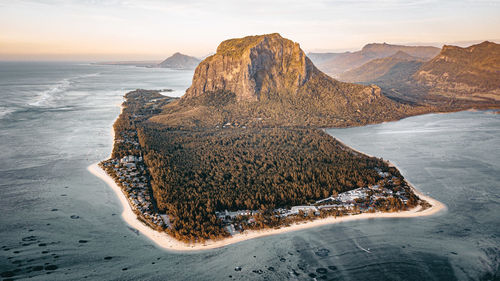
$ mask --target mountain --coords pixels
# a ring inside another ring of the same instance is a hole
[[[282,92],[290,90],[296,93],[299,87],[308,82],[311,76],[315,71],[313,64],[304,54],[297,43],[283,39],[279,34],[271,34],[262,36],[254,36],[224,41],[218,46],[216,54],[205,59],[196,69],[191,87],[187,90],[184,98],[188,99],[192,97],[202,95],[206,92],[228,91],[234,93],[238,100],[259,100],[262,94],[264,100],[272,92]]]
[[[428,46],[413,46],[397,45],[393,45],[385,43],[382,44],[378,43],[372,43],[364,46],[361,51],[364,55],[368,56],[377,57],[384,57],[389,56],[398,52],[399,51],[403,52],[412,56],[424,59],[429,59],[433,57],[438,53],[440,49],[436,47]]]
[[[318,68],[327,73],[335,77],[342,73],[360,66],[374,59],[388,57],[400,51],[415,57],[422,59],[430,59],[439,53],[440,49],[435,47],[427,46],[414,46],[394,45],[383,43],[384,44],[376,43],[364,45],[361,51],[341,53],[334,56],[330,55],[330,58],[322,61],[317,61]]]
[[[109,172],[120,178],[113,167],[126,155],[141,155],[148,172],[152,194],[152,206],[169,218],[165,231],[179,240],[192,242],[228,237],[227,226],[236,231],[284,226],[293,222],[276,213],[276,208],[287,208],[304,205],[353,189],[380,184],[380,188],[389,188],[394,191],[403,189],[411,205],[392,197],[385,202],[356,202],[363,206],[373,205],[378,209],[395,211],[412,207],[420,201],[404,184],[404,179],[396,169],[380,159],[352,151],[319,128],[360,125],[398,119],[427,110],[398,103],[384,96],[377,86],[366,86],[337,81],[318,70],[297,44],[275,33],[227,40],[219,45],[215,54],[204,59],[196,68],[191,85],[180,99],[159,99],[157,94],[137,90],[127,94],[123,112],[114,126],[116,136],[121,137],[115,143],[112,159],[106,163]],[[252,217],[245,214],[232,219],[220,211],[252,210]],[[126,179],[122,186],[128,189],[130,185]],[[151,218],[150,208],[143,216]],[[306,217],[298,214],[300,221]]]
[[[370,61],[357,68],[347,71],[339,75],[339,80],[350,82],[360,82],[371,83],[384,82],[388,80],[401,79],[407,80],[423,63],[423,59],[412,56],[402,51],[398,51],[398,52],[388,57],[376,59]]]
[[[185,69],[193,69],[199,64],[200,60],[197,58],[190,56],[185,55],[178,52],[158,64],[158,66],[164,68]]]
[[[445,111],[465,109],[473,107],[498,107],[500,103],[500,45],[492,42],[485,42],[465,48],[445,45],[437,56],[427,62],[415,61],[400,62],[391,67],[385,74],[374,79],[366,79],[371,70],[370,65],[375,63],[375,61],[366,64],[355,71],[346,72],[343,77],[351,81],[358,80],[364,83],[374,83],[381,87],[385,95],[391,98],[405,103],[424,104],[431,105]]]
[[[434,58],[421,66],[411,78],[410,82],[416,86],[426,88],[430,94],[439,95],[456,98],[478,100],[490,100],[500,101],[500,44],[486,41],[485,42],[464,48],[453,46],[444,46],[439,54]]]
[[[311,52],[306,55],[311,59],[311,61],[315,64],[317,65],[321,63],[331,59],[337,56],[343,54],[341,53],[315,53]]]
[[[415,109],[395,102],[385,97],[377,86],[365,86],[337,81],[318,70],[297,44],[276,34],[271,34],[233,39],[222,42],[217,49],[217,53],[202,61],[195,70],[192,85],[181,99],[164,107],[162,114],[151,118],[152,121],[169,125],[194,127],[205,126],[220,126],[227,124],[246,126],[310,126],[321,127],[358,125],[398,119],[413,113]]]

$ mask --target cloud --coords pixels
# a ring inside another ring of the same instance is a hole
[[[500,1],[473,0],[358,0],[240,0],[236,1],[198,0],[175,1],[171,0],[22,0],[13,1],[0,0],[0,26],[5,27],[0,38],[8,41],[49,42],[58,45],[63,39],[77,47],[92,41],[92,48],[100,48],[103,44],[125,51],[137,51],[142,47],[145,54],[155,49],[157,53],[183,50],[192,51],[199,55],[214,49],[221,40],[253,34],[277,32],[298,42],[307,49],[331,49],[358,48],[368,42],[427,42],[456,41],[500,37],[496,27],[500,25]]]

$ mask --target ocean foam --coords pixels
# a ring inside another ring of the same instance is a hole
[[[40,92],[35,101],[29,103],[30,106],[41,107],[46,107],[51,106],[53,101],[59,97],[63,93],[67,91],[75,81],[79,79],[99,76],[102,73],[92,73],[90,74],[86,74],[64,79],[59,82],[53,87],[47,90]]]
[[[71,83],[70,79],[63,79],[55,86],[48,90],[44,91],[43,91],[39,94],[36,100],[30,103],[29,104],[29,105],[38,107],[49,106],[51,101],[53,101],[57,94],[61,93],[65,91],[70,87]]]
[[[1,107],[0,108],[0,119],[2,119],[15,111],[13,108]]]

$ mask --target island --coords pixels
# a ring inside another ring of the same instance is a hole
[[[171,56],[166,59],[157,65],[157,67],[163,68],[184,69],[195,69],[201,60],[195,57],[182,54],[178,52],[176,52]]]
[[[275,33],[228,40],[221,43],[216,53],[202,61],[196,69],[191,86],[181,98],[166,97],[157,91],[137,90],[126,94],[121,113],[114,125],[114,145],[110,158],[88,169],[112,185],[124,205],[124,216],[127,222],[165,248],[179,250],[214,248],[250,238],[348,220],[377,217],[402,217],[430,215],[444,208],[443,204],[421,194],[408,183],[394,165],[387,161],[355,151],[325,132],[323,128],[355,126],[394,120],[428,111],[428,107],[398,103],[382,95],[378,87],[339,82],[318,70],[297,44]]]
[[[195,69],[201,60],[195,57],[186,55],[177,52],[169,57],[161,61],[148,60],[146,61],[109,61],[94,63],[100,65],[132,66],[141,67],[152,68],[166,68],[182,70],[188,70]]]

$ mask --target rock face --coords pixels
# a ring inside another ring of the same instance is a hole
[[[296,93],[300,87],[305,84],[316,69],[300,48],[299,44],[283,38],[277,33],[268,35],[252,36],[224,41],[219,46],[216,53],[206,59],[196,68],[191,87],[187,91],[184,98],[188,98],[201,95],[206,92],[228,91],[234,93],[238,100],[244,100],[255,101],[260,99],[262,95],[267,95],[271,92],[283,92]]]
[[[185,55],[178,52],[177,52],[159,64],[157,65],[160,67],[164,68],[185,69],[193,69],[199,64],[200,60],[197,58],[190,56]]]
[[[411,108],[393,101],[385,97],[377,86],[365,86],[337,81],[317,69],[297,44],[276,34],[252,36],[224,41],[219,46],[216,53],[202,61],[196,69],[191,86],[180,100],[165,107],[161,115],[155,116],[151,121],[177,127],[190,127],[223,126],[227,124],[242,126],[307,126],[322,127],[358,125],[398,119],[410,115]]]
[[[489,93],[490,97],[500,101],[500,45],[492,42],[485,42],[465,48],[453,46],[444,46],[439,54],[435,58],[424,64],[412,77],[412,82],[420,86],[429,88],[431,93],[446,95],[475,95],[480,94],[484,95]]]

